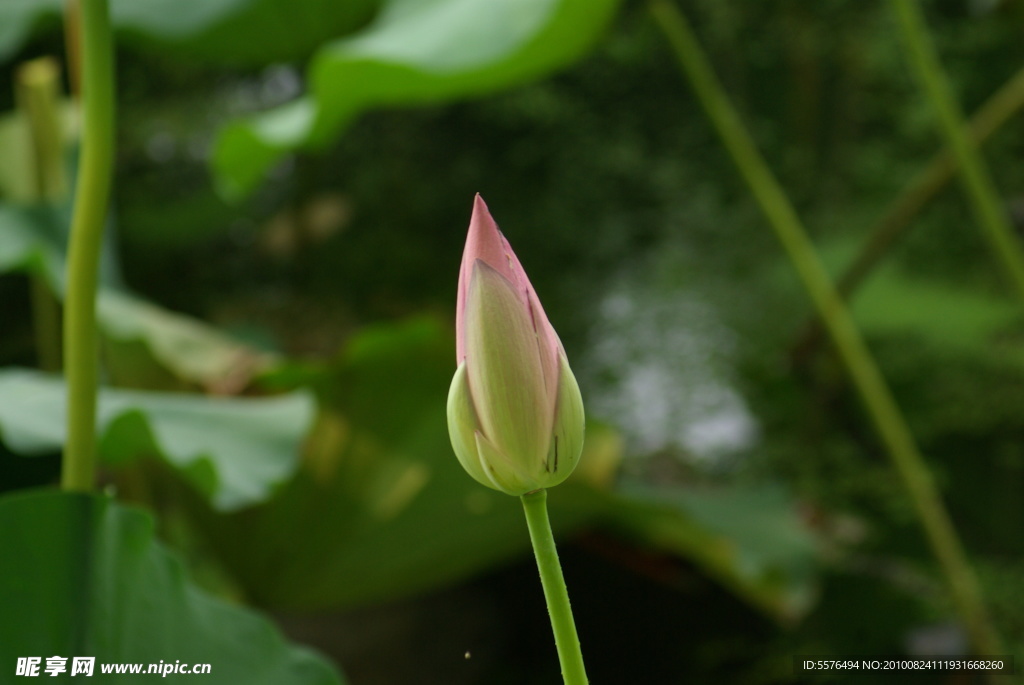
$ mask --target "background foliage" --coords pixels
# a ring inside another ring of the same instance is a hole
[[[481,191],[530,274],[581,381],[590,425],[580,472],[549,496],[589,669],[594,682],[815,682],[792,672],[792,654],[953,654],[967,648],[909,503],[827,345],[801,345],[811,306],[684,83],[643,3],[583,0],[475,3],[457,0],[326,3],[317,0],[113,1],[119,44],[119,160],[100,306],[106,384],[102,401],[103,480],[115,500],[18,491],[54,483],[63,431],[60,380],[37,371],[47,305],[36,289],[61,293],[66,198],[42,200],[17,182],[33,175],[23,112],[14,98],[17,64],[63,51],[55,1],[0,6],[0,107],[11,112],[0,126],[0,298],[0,435],[0,536],[6,549],[32,549],[38,567],[74,567],[82,536],[138,556],[91,567],[99,580],[147,564],[162,570],[146,596],[186,614],[180,631],[244,632],[261,619],[224,603],[248,605],[327,656],[316,658],[273,637],[245,652],[208,652],[219,677],[257,653],[256,675],[295,667],[294,682],[330,682],[328,658],[355,684],[557,682],[557,664],[518,503],[479,487],[460,470],[448,444],[442,406],[453,366],[454,285],[473,194]],[[926,453],[1007,643],[1020,646],[1024,509],[1024,322],[954,185],[928,204],[852,299],[854,314]],[[909,74],[887,5],[840,0],[759,4],[694,0],[683,5],[743,117],[838,275],[887,207],[940,147],[932,114]],[[970,113],[1024,65],[1024,1],[924,3],[947,72]],[[1012,122],[993,135],[984,150],[1010,213],[1019,219],[1024,138]],[[3,658],[63,649],[8,620],[0,629]],[[101,646],[89,646],[111,661],[192,658],[189,643],[167,641],[168,654]],[[75,603],[39,586],[38,603],[58,624]],[[0,598],[27,582],[6,555],[0,566]],[[105,640],[112,623],[75,624]],[[889,682],[862,673],[842,682]],[[73,578],[46,579],[67,591]]]

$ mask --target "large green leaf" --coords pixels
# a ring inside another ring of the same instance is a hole
[[[378,0],[111,0],[112,20],[121,37],[133,44],[219,63],[264,64],[305,58],[324,41],[350,32],[367,21],[378,4]],[[35,32],[45,28],[57,29],[65,0],[3,0],[0,4],[0,61],[7,59]]]
[[[139,346],[143,347],[141,364],[133,364],[130,374],[135,381],[151,359],[180,378],[210,388],[228,392],[245,386],[252,375],[268,368],[277,361],[275,355],[257,350],[196,319],[172,312],[144,300],[114,289],[105,289],[100,292],[97,305],[99,325],[110,347],[110,363],[124,363],[139,358]]]
[[[199,500],[190,508],[211,544],[249,596],[271,607],[306,610],[350,606],[395,599],[454,582],[528,553],[529,541],[519,500],[480,486],[465,473],[452,453],[446,427],[444,397],[454,369],[451,335],[437,323],[428,319],[372,328],[353,338],[343,356],[330,370],[305,370],[307,381],[321,386],[327,408],[310,437],[305,467],[274,501],[226,516],[208,512]],[[601,528],[698,563],[710,575],[748,601],[775,616],[796,616],[807,608],[815,549],[807,532],[793,514],[791,503],[779,494],[756,491],[659,495],[643,492],[616,492],[611,486],[614,466],[621,457],[621,442],[613,430],[591,424],[578,471],[549,494],[552,523],[562,536],[584,527]]]
[[[420,104],[479,95],[524,83],[542,76],[579,58],[593,43],[612,17],[619,0],[388,0],[372,24],[352,36],[321,48],[309,70],[309,94],[301,99],[226,128],[215,147],[214,166],[222,191],[232,197],[250,191],[280,156],[296,148],[322,145],[333,139],[355,116],[371,107]]]
[[[106,244],[101,265],[101,285],[97,302],[98,324],[112,353],[111,358],[114,373],[125,364],[132,364],[132,381],[154,376],[153,366],[168,370],[175,379],[227,393],[245,385],[251,376],[267,369],[277,361],[274,355],[256,350],[196,319],[172,312],[127,293],[117,287],[116,271],[110,246]],[[19,270],[43,276],[62,298],[68,207],[20,206],[0,204],[0,272]]]
[[[1024,347],[1018,344],[1019,333],[1024,327],[1024,316],[1016,302],[977,290],[936,281],[910,278],[891,268],[881,270],[858,294],[853,304],[853,312],[859,324],[869,333],[909,335],[918,336],[937,348],[960,354],[964,353],[1001,360],[1018,366],[1024,366]]]
[[[313,418],[313,402],[308,394],[300,393],[268,398],[210,397],[182,394],[102,389],[97,407],[101,457],[112,463],[122,463],[148,455],[158,455],[187,478],[219,509],[236,509],[268,498],[275,488],[292,476],[297,464],[300,444]],[[7,446],[17,453],[34,454],[61,449],[65,438],[65,386],[61,379],[29,370],[7,370],[0,372],[0,431]]]
[[[779,490],[765,487],[756,488],[686,489],[659,490],[635,486],[616,493],[607,499],[603,521],[610,527],[646,543],[691,559],[710,576],[753,604],[774,615],[790,619],[802,616],[811,606],[814,600],[817,550],[814,539],[798,519],[792,501]]]
[[[356,337],[335,366],[310,373],[308,380],[320,386],[327,406],[311,434],[304,469],[273,501],[226,516],[206,511],[206,504],[194,497],[199,530],[211,537],[215,549],[251,598],[267,606],[308,609],[351,606],[413,594],[464,577],[524,551],[528,541],[518,500],[482,489],[465,474],[450,451],[445,420],[444,397],[452,369],[451,337],[434,320],[419,320],[399,326],[377,326]],[[565,516],[558,523],[571,523]]]
[[[0,567],[0,602],[6,619],[0,622],[0,662],[3,682],[14,682],[18,658],[41,657],[40,675],[46,678],[47,657],[65,657],[67,670],[59,681],[69,681],[72,657],[95,657],[94,674],[87,682],[106,683],[136,682],[123,674],[102,674],[102,665],[122,663],[139,664],[210,664],[203,682],[237,685],[341,685],[342,679],[325,660],[307,649],[288,645],[270,623],[253,612],[215,599],[189,583],[179,562],[154,539],[152,518],[143,512],[120,505],[106,497],[54,492],[24,492],[0,498],[0,546],[4,551]]]
[[[46,207],[28,207],[0,204],[0,273],[16,270],[25,270],[42,276],[56,288],[61,289],[64,275],[64,243],[68,216],[66,208]]]
[[[8,0],[0,4],[0,60],[5,60],[26,41],[32,31],[40,25],[47,22],[53,23],[53,16],[59,12],[62,4],[61,0]]]
[[[1024,348],[1019,344],[1020,334],[1024,327],[1024,316],[1018,303],[1007,297],[966,284],[907,274],[895,263],[890,262],[877,268],[852,298],[851,309],[858,324],[867,335],[912,336],[936,350],[956,356],[971,356],[1019,367],[1024,366]],[[833,267],[849,263],[858,246],[853,240],[833,239],[821,246],[822,258]]]

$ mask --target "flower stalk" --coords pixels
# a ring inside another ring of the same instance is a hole
[[[96,298],[100,249],[111,184],[114,150],[114,86],[113,49],[108,0],[80,0],[81,17],[83,130],[68,254],[64,328],[64,362],[68,392],[67,417],[67,435],[64,452],[61,484],[65,490],[92,491],[95,480],[95,433],[98,362],[96,318]]]
[[[565,685],[584,685],[588,683],[579,640],[569,600],[568,594],[551,529],[546,505],[547,493],[545,489],[521,496],[546,602],[548,609],[562,673]]]

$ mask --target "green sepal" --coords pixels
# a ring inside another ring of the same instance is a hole
[[[488,486],[510,495],[518,496],[544,487],[543,482],[543,470],[536,474],[531,474],[503,453],[480,432],[475,435],[482,468],[490,482]]]
[[[475,435],[480,429],[468,382],[466,363],[463,361],[458,367],[450,387],[447,403],[447,413],[449,434],[453,449],[461,465],[475,480],[489,487],[495,487],[487,477],[483,470],[478,453]]]
[[[579,461],[583,446],[585,427],[584,409],[581,394],[576,380],[564,355],[560,353],[558,357],[559,364],[558,387],[553,436],[546,464],[546,470],[549,475],[544,487],[551,487],[564,481],[574,470]]]

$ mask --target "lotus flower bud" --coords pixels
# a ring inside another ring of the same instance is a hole
[[[459,275],[456,328],[458,366],[449,392],[447,409],[449,432],[455,454],[466,471],[482,485],[516,496],[559,484],[575,469],[583,446],[584,414],[579,388],[567,362],[565,352],[515,254],[493,220],[483,200],[477,195]]]

